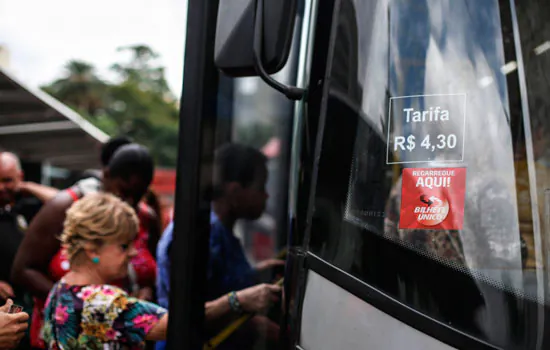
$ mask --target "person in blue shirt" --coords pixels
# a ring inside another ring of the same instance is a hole
[[[253,148],[237,144],[227,144],[216,151],[214,167],[213,194],[210,237],[210,251],[207,281],[207,292],[205,309],[207,324],[207,335],[212,336],[242,312],[264,312],[273,300],[276,300],[281,290],[280,286],[268,284],[258,284],[258,271],[285,264],[282,260],[271,259],[264,261],[253,267],[249,263],[239,240],[233,233],[235,222],[240,219],[251,220],[259,219],[265,209],[268,196],[265,189],[267,178],[267,159],[262,153]],[[169,253],[173,235],[173,222],[166,229],[162,236],[157,249],[157,294],[159,305],[168,307],[170,284],[170,268]],[[217,349],[244,349],[251,348],[260,327],[266,330],[269,338],[276,338],[278,334],[278,326],[265,317],[256,315],[248,327],[243,327],[242,333],[233,335],[220,345]],[[166,343],[157,343],[157,350],[163,350]]]

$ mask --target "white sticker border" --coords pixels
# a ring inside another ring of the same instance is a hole
[[[388,128],[387,137],[387,141],[386,164],[400,164],[423,163],[460,163],[464,162],[465,146],[466,136],[467,98],[467,93],[455,93],[453,94],[433,94],[415,95],[392,97],[389,98]],[[411,161],[407,161],[391,162],[389,161],[390,147],[390,136],[392,117],[391,111],[392,109],[392,100],[399,99],[419,97],[433,97],[436,96],[464,96],[464,116],[463,131],[462,154],[462,158],[459,160],[444,160],[440,161],[432,160]]]

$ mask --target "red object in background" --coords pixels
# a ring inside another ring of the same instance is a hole
[[[160,201],[163,214],[161,220],[162,218],[163,229],[169,224],[173,216],[174,200],[176,176],[176,169],[156,169],[153,180],[151,184],[151,188],[158,196]]]
[[[399,228],[405,229],[461,230],[463,226],[466,177],[466,168],[409,168],[403,170],[401,205]]]
[[[176,173],[176,169],[156,169],[154,175],[153,182],[152,180],[151,186],[155,192],[159,195],[166,195],[173,196],[175,189]]]
[[[261,261],[273,258],[273,254],[274,248],[273,240],[268,233],[257,231],[252,234],[253,254],[253,259],[256,261]]]
[[[281,142],[279,138],[275,137],[273,137],[262,147],[261,152],[269,159],[278,157],[280,155],[281,149]]]

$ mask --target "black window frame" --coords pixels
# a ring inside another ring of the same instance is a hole
[[[328,88],[331,81],[330,71],[337,23],[336,19],[343,0],[320,2],[314,39],[311,78],[308,85],[313,88],[308,96],[306,117],[311,127],[301,133],[302,149],[314,146],[314,155],[301,153],[302,178],[299,188],[298,210],[296,216],[292,218],[301,244],[292,258],[300,268],[305,270],[303,274],[294,274],[292,293],[291,297],[299,300],[296,310],[289,310],[289,316],[295,325],[294,346],[299,344],[299,325],[307,280],[307,271],[314,271],[333,283],[373,306],[402,322],[453,347],[463,349],[499,349],[499,347],[433,318],[399,301],[378,288],[340,269],[310,250],[310,241],[315,229],[313,217],[316,209],[316,197],[319,193],[319,187],[330,187],[331,181],[325,181],[319,171],[321,167],[336,169],[338,163],[327,162],[323,148],[326,130],[334,130],[341,125],[327,118]],[[435,275],[448,274],[446,280],[477,284],[483,284],[485,288],[501,294],[505,300],[518,300],[518,296],[498,288],[488,282],[480,280],[466,271],[455,269],[430,257],[412,252],[409,248],[373,233],[369,233],[368,242],[372,247],[369,251],[380,256],[388,252],[393,256],[401,256],[399,263],[430,267]],[[550,317],[550,307],[525,299],[520,299],[521,306],[526,314],[535,318],[542,308],[546,317]],[[509,3],[510,8],[509,29],[517,28],[514,0],[499,0],[500,5]],[[522,106],[526,103],[524,94],[516,78],[507,77],[509,86],[518,86]],[[306,136],[311,135],[311,129],[316,131],[316,142],[305,140]],[[529,345],[535,347],[535,336],[524,335],[526,339],[533,340]],[[353,142],[351,142],[349,165],[353,156]],[[544,336],[543,347],[550,342],[550,337]],[[544,321],[544,333],[548,334],[549,325]],[[505,344],[507,348],[517,349],[516,344]],[[348,130],[353,130],[353,121],[348,124]],[[517,50],[510,54],[521,55],[521,51]],[[330,30],[327,29],[327,19],[330,19]],[[516,35],[515,46],[520,46]],[[533,328],[540,327],[534,320]],[[339,153],[336,157],[341,162],[342,157]],[[348,222],[343,225],[353,225]],[[522,117],[529,118],[529,114]],[[521,65],[521,56],[518,61]]]
[[[206,275],[209,256],[210,206],[207,195],[212,179],[212,175],[207,165],[213,161],[217,138],[216,127],[218,123],[217,105],[218,105],[219,74],[214,64],[214,45],[218,6],[218,1],[188,0],[187,27],[184,66],[184,83],[181,100],[179,119],[178,164],[176,182],[174,233],[170,253],[171,268],[170,275],[170,291],[169,320],[167,342],[167,349],[202,349],[205,337],[204,326],[204,306],[206,291]]]

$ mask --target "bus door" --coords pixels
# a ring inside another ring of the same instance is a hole
[[[238,220],[232,229],[232,237],[225,235],[228,241],[237,241],[242,248],[229,251],[217,246],[220,258],[234,258],[227,265],[235,261],[234,257],[242,253],[252,267],[263,260],[284,257],[287,235],[287,214],[290,148],[295,104],[254,76],[231,76],[218,69],[215,63],[217,37],[232,33],[217,29],[218,12],[225,13],[235,7],[232,1],[189,0],[183,92],[181,104],[176,195],[176,204],[174,212],[174,236],[171,246],[170,316],[168,340],[168,349],[277,349],[281,303],[275,303],[265,315],[240,314],[230,310],[214,321],[205,322],[205,303],[215,298],[204,297],[209,293],[207,277],[211,255],[210,236],[211,224],[217,215],[212,202],[214,189],[213,183],[216,151],[226,144],[232,143],[250,147],[263,154],[268,174],[264,189],[268,195],[262,215],[256,221]],[[299,39],[301,10],[296,8],[294,12],[297,19],[289,35],[297,39],[288,41],[288,51],[283,64],[277,67],[277,79],[287,84],[295,83],[300,41]],[[273,283],[281,280],[285,268],[281,266],[256,274],[254,282]],[[257,170],[253,163],[247,167],[240,162],[241,168],[228,169],[242,178],[246,171],[250,177]],[[239,39],[234,43],[222,40],[230,48],[247,43],[247,39]],[[235,275],[220,278],[238,280],[241,276]],[[230,291],[215,296],[224,299]],[[224,307],[228,306],[228,300],[221,300]],[[243,153],[232,156],[237,160]],[[230,60],[237,56],[231,53]]]
[[[317,17],[312,19],[310,93],[300,104],[303,118],[318,125],[312,158],[302,149],[301,163],[294,167],[297,204],[293,213],[301,264],[286,277],[295,283],[288,310],[290,348],[313,350],[346,349],[544,349],[550,346],[549,221],[550,187],[548,142],[550,122],[550,27],[545,18],[550,6],[543,0],[524,2],[488,0],[433,1],[425,0],[389,0],[367,1],[316,1]],[[307,131],[303,129],[295,143],[307,147]],[[310,176],[303,179],[310,160],[314,159]]]
[[[228,82],[226,77],[261,76],[269,85],[296,102],[286,105],[283,113],[292,113],[292,140],[283,141],[287,156],[279,165],[291,167],[277,175],[289,178],[274,191],[287,192],[277,213],[288,212],[288,222],[278,222],[279,242],[288,242],[288,258],[284,277],[283,314],[280,325],[284,348],[312,350],[353,349],[393,350],[398,349],[544,349],[550,347],[549,278],[550,179],[549,168],[550,25],[548,1],[460,0],[281,0],[211,1],[189,0],[184,89],[182,99],[175,224],[169,335],[170,348],[201,349],[207,337],[203,328],[210,208],[208,197],[215,149],[226,140],[253,140],[233,127],[235,88],[244,93],[241,116],[268,113],[283,102],[250,86],[263,83],[257,79]],[[296,64],[282,84],[274,82],[272,75],[288,63]],[[293,25],[297,12],[303,25]],[[288,41],[294,32],[293,50]],[[224,27],[224,19],[234,24]]]

